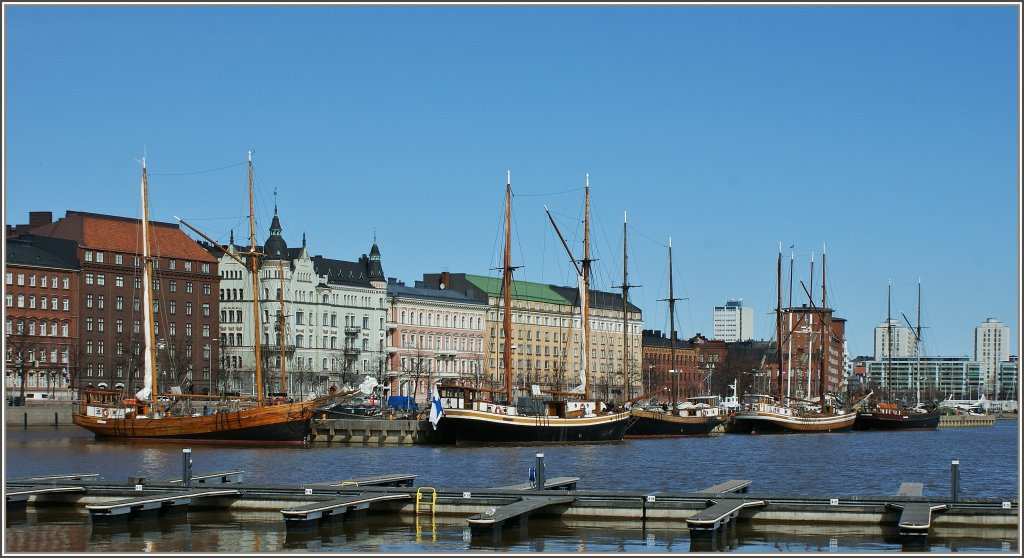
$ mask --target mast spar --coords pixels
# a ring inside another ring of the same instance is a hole
[[[503,357],[506,400],[507,405],[512,405],[512,350],[511,345],[512,341],[511,314],[511,275],[513,270],[510,257],[511,247],[511,196],[510,171],[507,171],[506,199],[505,208],[505,241],[503,261],[503,272],[502,287],[504,304],[503,331],[504,338]]]
[[[258,262],[258,253],[256,246],[256,237],[255,228],[253,182],[252,152],[248,151],[248,183],[250,218],[250,250],[248,254],[253,293],[253,310],[254,328],[253,332],[254,354],[254,380],[258,407],[264,406],[264,397],[262,381],[260,340],[261,320],[259,309]]]
[[[146,374],[146,383],[150,389],[150,417],[156,417],[158,397],[158,378],[156,368],[156,343],[154,325],[153,295],[152,288],[154,270],[150,244],[148,197],[148,182],[145,157],[142,158],[142,206],[143,264],[143,302],[145,309],[143,316],[145,321],[145,332],[147,339],[144,363]]]

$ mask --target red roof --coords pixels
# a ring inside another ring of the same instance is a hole
[[[136,254],[142,253],[142,239],[141,220],[114,216],[72,211],[68,211],[65,217],[55,222],[32,229],[34,234],[68,239],[78,241],[84,248]],[[218,260],[187,235],[175,224],[151,221],[149,229],[151,236],[150,243],[154,255],[161,257],[183,259],[214,263]]]

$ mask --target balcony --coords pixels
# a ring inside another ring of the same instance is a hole
[[[457,356],[458,352],[457,350],[438,349],[436,353],[438,358],[447,359],[453,359]]]
[[[356,337],[362,332],[362,328],[358,326],[345,326],[344,332],[347,337]]]
[[[400,348],[396,347],[391,346],[387,347],[387,353],[390,354],[394,354],[398,352]]]
[[[265,352],[276,353],[280,353],[282,349],[281,345],[261,345],[261,350]],[[295,352],[296,346],[293,344],[284,344],[284,350],[286,354],[292,354]]]
[[[393,321],[386,321],[385,324],[387,330],[389,331],[393,331],[397,329],[398,325],[398,323]]]
[[[361,349],[354,347],[344,347],[344,354],[348,357],[357,357],[361,353]]]

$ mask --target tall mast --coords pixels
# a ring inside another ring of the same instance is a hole
[[[828,357],[828,353],[831,343],[830,327],[826,329],[826,322],[829,315],[826,304],[826,274],[825,251],[825,245],[823,242],[822,261],[821,267],[822,275],[822,289],[821,312],[822,312],[821,323],[822,332],[821,339],[821,364],[819,382],[819,403],[821,411],[825,412],[825,391],[826,369]]]
[[[589,237],[589,172],[586,176],[585,199],[584,244],[584,257],[582,262],[583,270],[583,285],[584,283],[582,305],[583,329],[585,340],[585,354],[587,355],[585,373],[584,390],[583,399],[590,399],[590,365],[589,361],[591,341],[590,337],[589,310],[589,280],[591,261],[589,256],[590,252]]]
[[[786,369],[786,395],[787,401],[792,396],[792,354],[793,332],[793,312],[792,301],[793,281],[794,259],[794,253],[791,252],[789,275],[789,300],[786,314],[787,314],[788,323],[787,327],[788,333],[787,338]]]
[[[676,370],[675,351],[675,341],[676,335],[674,321],[674,305],[676,300],[674,296],[673,283],[672,260],[672,242],[670,236],[669,241],[669,296],[668,300],[669,304],[670,326],[670,368],[669,372],[671,377],[672,391],[672,402],[674,411],[678,410],[677,381],[678,371]]]
[[[264,406],[264,398],[261,368],[261,350],[260,336],[262,328],[259,306],[258,263],[256,243],[253,184],[252,151],[248,152],[248,184],[250,215],[250,242],[249,261],[253,292],[254,356],[255,360],[254,375],[257,403],[259,407]]]
[[[783,393],[782,388],[783,381],[782,372],[782,320],[781,316],[782,288],[781,282],[782,278],[782,244],[780,241],[777,262],[777,296],[776,319],[776,347],[778,368],[777,399],[781,402]]]
[[[629,349],[628,312],[628,290],[636,285],[630,285],[627,280],[628,274],[627,258],[628,258],[626,237],[627,233],[627,215],[624,211],[623,238],[623,282],[621,286],[622,291],[623,311],[623,374],[625,386],[625,400],[632,400],[632,393],[631,374],[629,366]]]
[[[887,320],[886,325],[887,329],[886,338],[887,346],[886,351],[887,355],[886,376],[886,387],[888,394],[888,398],[891,403],[892,399],[891,374],[892,333],[891,318],[891,279],[889,282],[887,294]]]
[[[148,382],[151,386],[150,395],[150,417],[156,417],[158,397],[158,379],[156,367],[156,345],[154,323],[153,298],[152,288],[153,278],[153,264],[149,236],[148,195],[148,182],[145,158],[141,161],[143,166],[142,179],[142,217],[143,253],[143,304],[145,309],[143,314],[147,339],[144,361],[145,370],[148,375]]]
[[[506,400],[506,404],[512,405],[512,351],[511,347],[512,339],[511,314],[511,279],[512,269],[510,257],[511,245],[511,198],[510,171],[507,171],[506,201],[505,208],[505,241],[503,261],[503,271],[502,288],[504,301],[503,333],[505,341],[503,349],[503,357]]]
[[[810,399],[812,392],[813,341],[813,332],[814,326],[813,319],[814,313],[810,311],[813,310],[813,293],[814,263],[814,255],[811,251],[810,264],[810,287],[805,292],[812,307],[806,314],[808,317],[808,322],[807,329],[808,333],[807,342],[807,355],[806,384],[805,399]]]
[[[921,329],[921,280],[919,276],[918,290],[917,309],[916,345],[916,372],[915,377],[917,386],[916,397],[916,404],[919,405],[921,401],[920,394],[920,373]]]
[[[279,280],[280,284],[279,295],[279,306],[280,310],[279,315],[280,344],[281,360],[281,392],[288,393],[286,378],[285,327],[285,309],[283,261],[279,260]]]

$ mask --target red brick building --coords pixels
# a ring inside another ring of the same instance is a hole
[[[79,311],[77,327],[79,338],[77,353],[73,350],[69,360],[79,385],[135,388],[141,385],[142,354],[145,338],[142,328],[142,271],[141,220],[75,211],[68,211],[64,218],[49,223],[46,212],[32,212],[29,225],[20,225],[12,230],[29,230],[35,235],[69,240],[77,242]],[[214,392],[215,365],[219,363],[219,277],[216,259],[173,223],[150,222],[151,246],[154,258],[154,307],[157,344],[157,364],[161,392],[179,385],[183,391],[201,394]]]
[[[824,389],[826,393],[839,394],[843,387],[843,375],[845,328],[846,319],[833,317],[833,310],[829,308],[824,309],[804,307],[782,308],[782,324],[781,345],[783,382],[788,374],[791,379],[790,392],[793,397],[815,401],[819,398],[822,355],[824,336],[825,372],[825,382]],[[785,383],[782,389],[786,394]]]
[[[71,395],[69,387],[73,382],[71,362],[78,346],[77,324],[78,310],[79,267],[76,254],[77,244],[72,241],[27,235],[7,240],[5,244],[5,387],[7,395],[25,399],[68,399]]]

